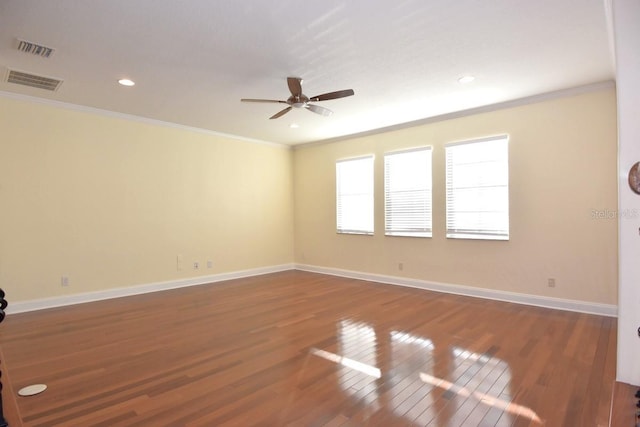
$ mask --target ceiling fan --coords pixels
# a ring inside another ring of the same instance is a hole
[[[354,95],[354,91],[350,89],[326,93],[312,97],[308,97],[302,93],[302,79],[295,77],[288,77],[287,82],[291,95],[286,101],[280,100],[258,99],[241,99],[242,102],[280,103],[289,105],[287,107],[269,118],[275,119],[280,117],[289,112],[293,108],[304,108],[315,113],[325,116],[330,116],[333,112],[326,108],[312,104],[311,102],[330,100],[346,97]]]

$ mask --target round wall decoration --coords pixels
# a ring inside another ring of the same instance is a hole
[[[628,182],[630,187],[635,193],[640,194],[640,162],[636,162],[631,168],[629,172],[628,178]]]

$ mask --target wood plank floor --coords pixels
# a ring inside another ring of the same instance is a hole
[[[640,388],[624,383],[616,382],[613,391],[611,416],[610,423],[610,427],[627,427],[640,425],[640,420],[636,415],[639,410],[635,404],[640,401],[635,395]]]
[[[24,426],[509,426],[607,426],[615,373],[616,319],[456,296],[298,271],[286,272],[182,289],[8,316],[0,328],[2,367],[9,375],[12,391],[33,383],[47,383],[48,389],[38,396],[16,398],[18,415]]]

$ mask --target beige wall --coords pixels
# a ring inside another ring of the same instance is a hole
[[[293,261],[292,152],[282,147],[247,142],[187,130],[137,122],[0,97],[0,283],[11,301],[20,301],[173,280],[289,263]],[[69,275],[70,286],[61,288],[61,275]],[[183,255],[183,270],[177,271],[176,256]],[[200,270],[193,271],[193,261],[200,262]],[[207,269],[206,261],[213,260],[213,269]]]
[[[295,248],[296,262],[303,264],[521,293],[615,305],[617,301],[617,218],[598,219],[593,217],[594,210],[603,215],[615,214],[617,207],[617,171],[616,101],[614,88],[561,98],[322,145],[298,147],[294,152]],[[510,242],[445,239],[445,212],[444,143],[507,133],[510,137]],[[383,198],[383,155],[386,151],[430,144],[433,148],[433,238],[384,237]],[[335,163],[337,159],[375,153],[375,236],[341,235],[335,233]],[[556,288],[547,287],[547,278],[556,278]]]
[[[284,148],[104,116],[0,97],[0,282],[14,302],[174,280],[297,262],[309,265],[615,305],[617,301],[617,220],[593,218],[594,210],[606,215],[616,213],[616,98],[611,89],[485,113],[333,143],[299,147],[292,153]],[[445,143],[504,133],[510,134],[511,238],[508,242],[450,240],[445,238],[444,149]],[[434,236],[430,239],[383,237],[382,159],[385,151],[430,144],[434,149]],[[370,153],[376,154],[376,233],[373,237],[335,234],[335,160]],[[69,275],[70,287],[60,287],[61,275]],[[183,270],[176,269],[176,255],[183,255]],[[556,278],[556,289],[546,287],[549,277]],[[200,271],[192,271],[193,261],[200,262]],[[212,269],[205,268],[209,258],[215,263]]]

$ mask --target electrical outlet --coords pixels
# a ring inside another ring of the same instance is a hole
[[[69,285],[69,277],[64,275],[61,278],[61,286],[64,287],[68,287]]]
[[[549,278],[548,281],[548,287],[553,288],[557,287],[556,286],[556,282],[554,278]]]
[[[198,270],[199,268],[199,262],[194,262],[193,264],[193,268],[194,270]]]
[[[404,266],[403,263],[398,263],[398,270],[403,271]]]
[[[176,267],[177,271],[181,271],[182,270],[183,262],[183,256],[179,254],[176,257]]]
[[[207,268],[209,268],[209,269],[213,267],[213,262],[212,260],[208,260],[207,263]]]

